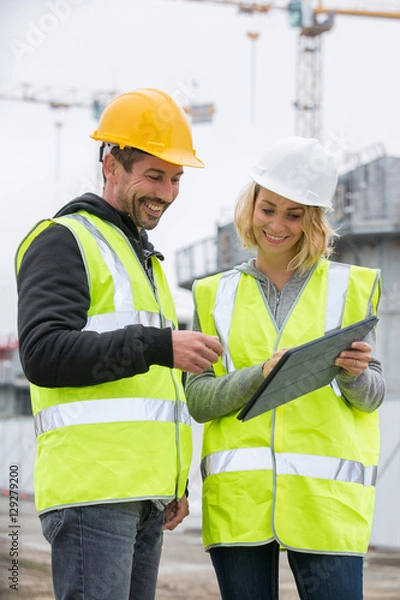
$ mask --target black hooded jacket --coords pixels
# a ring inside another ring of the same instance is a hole
[[[20,358],[26,377],[34,384],[45,387],[88,386],[116,380],[147,372],[152,364],[168,367],[173,367],[172,333],[170,328],[163,329],[133,325],[111,332],[99,333],[81,330],[85,326],[90,302],[87,278],[81,255],[74,237],[68,229],[60,225],[54,225],[46,229],[32,242],[23,259],[17,280],[18,294],[18,327]],[[129,216],[116,210],[96,194],[87,193],[67,204],[55,216],[63,216],[83,209],[119,227],[128,238],[151,280],[148,258],[153,255],[163,259],[148,240],[147,233],[143,230],[139,233]]]

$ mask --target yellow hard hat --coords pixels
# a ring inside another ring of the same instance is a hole
[[[119,145],[121,149],[126,146],[133,147],[148,153],[168,162],[182,166],[199,167],[204,167],[204,163],[197,157],[193,145],[190,124],[185,111],[166,93],[157,89],[149,88],[143,88],[135,91],[124,93],[113,99],[105,108],[100,118],[98,128],[90,137],[98,141]]]

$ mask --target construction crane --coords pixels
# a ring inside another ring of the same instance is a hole
[[[400,19],[400,12],[390,12],[354,9],[344,9],[333,7],[324,7],[322,0],[318,0],[317,6],[312,6],[312,2],[290,1],[287,6],[291,26],[300,28],[297,45],[296,84],[296,95],[294,106],[296,111],[295,126],[295,133],[300,136],[322,138],[322,121],[321,117],[322,103],[322,34],[333,29],[335,16],[340,15],[363,17],[386,18]]]
[[[91,93],[85,92],[76,88],[65,88],[55,89],[50,86],[34,85],[30,83],[20,83],[6,86],[4,85],[0,86],[0,99],[5,100],[14,101],[29,102],[47,105],[54,109],[80,108],[91,109],[94,120],[98,120],[105,106],[116,96],[120,93],[118,90],[98,90]],[[215,111],[213,103],[204,101],[200,102],[196,101],[193,91],[188,85],[184,86],[181,83],[178,90],[183,99],[182,104],[185,111],[191,118],[193,123],[210,122]]]
[[[92,93],[82,91],[75,88],[62,88],[56,89],[47,85],[35,85],[25,82],[14,84],[2,84],[0,87],[0,100],[35,103],[47,106],[58,111],[71,108],[90,109],[94,119],[98,120],[106,104],[119,93],[114,90],[99,90]],[[59,116],[54,123],[56,130],[56,151],[54,155],[55,165],[55,180],[59,182],[60,176],[61,133],[64,122]]]
[[[99,119],[106,105],[121,92],[114,90],[98,90],[91,93],[75,88],[60,88],[56,89],[47,85],[35,85],[26,82],[16,84],[0,85],[0,100],[35,103],[49,106],[50,108],[58,110],[73,108],[90,109],[95,122]],[[193,83],[191,86],[180,83],[177,90],[181,97],[181,104],[193,124],[212,122],[215,109],[213,102],[197,101]],[[55,175],[56,182],[60,177],[61,132],[63,125],[62,119],[58,118],[54,123],[56,130]]]
[[[3,85],[0,88],[0,99],[12,101],[30,102],[47,105],[54,109],[81,108],[91,108],[94,119],[98,119],[105,105],[119,93],[114,90],[99,90],[92,93],[84,92],[75,88],[61,88],[57,90],[50,86],[46,85],[35,85],[26,82],[17,84]]]
[[[323,0],[276,1],[267,3],[261,3],[243,2],[239,0],[189,0],[198,2],[225,5],[233,5],[237,7],[239,13],[252,14],[266,14],[272,10],[283,10],[287,12],[290,25],[299,29],[299,33],[297,46],[295,99],[294,104],[295,112],[295,133],[300,136],[322,138],[321,118],[322,100],[321,84],[322,62],[322,34],[329,31],[333,28],[336,15],[393,19],[400,19],[400,11],[367,10],[326,6]],[[254,45],[259,36],[253,32],[249,32],[248,36]],[[251,66],[251,85],[254,89],[254,64]],[[252,54],[252,62],[254,62],[255,50]],[[251,120],[255,111],[251,109]]]

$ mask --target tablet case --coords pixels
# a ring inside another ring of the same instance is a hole
[[[333,364],[339,353],[349,347],[352,342],[362,340],[376,324],[379,320],[375,315],[341,329],[336,329],[329,332],[324,336],[288,350],[281,358],[237,416],[239,420],[246,421],[310,392],[330,384],[341,368]]]

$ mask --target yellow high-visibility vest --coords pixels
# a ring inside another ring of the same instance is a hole
[[[35,467],[35,501],[39,513],[66,506],[148,499],[162,499],[169,501],[184,494],[190,465],[192,448],[191,425],[179,370],[152,365],[147,373],[106,383],[82,387],[47,388],[31,385],[31,399],[37,437],[37,453]],[[30,243],[45,228],[56,223],[67,227],[75,237],[85,265],[90,293],[90,305],[84,331],[112,331],[134,324],[164,328],[177,326],[174,303],[158,258],[151,258],[156,287],[154,291],[126,236],[116,227],[83,210],[75,214],[39,223],[21,244],[17,254],[17,270]],[[99,365],[99,369],[119,369],[117,364]]]
[[[335,381],[330,385],[302,396],[269,412],[244,422],[236,418],[239,411],[205,424],[202,453],[203,493],[203,538],[205,547],[237,545],[260,545],[275,539],[284,547],[301,551],[363,555],[367,550],[373,514],[379,447],[378,413],[363,413],[346,403]],[[250,275],[234,270],[197,281],[194,286],[194,296],[202,332],[219,336],[224,346],[224,354],[215,366],[216,376],[264,362],[276,350],[305,343],[336,327],[343,327],[366,317],[370,311],[376,313],[380,296],[380,271],[322,260],[311,272],[301,294],[288,315],[282,329],[278,330],[256,279]]]

